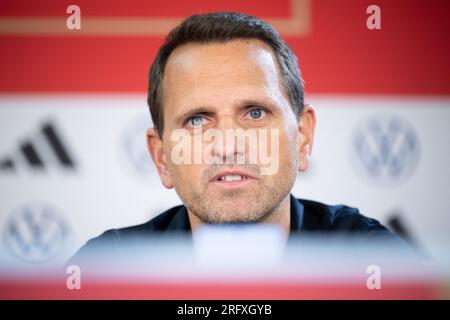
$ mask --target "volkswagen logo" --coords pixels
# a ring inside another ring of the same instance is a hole
[[[354,132],[352,149],[355,156],[358,170],[373,184],[385,187],[398,185],[406,181],[413,173],[416,167],[419,156],[419,144],[417,136],[413,127],[404,119],[396,115],[391,115],[378,115],[370,117],[362,121]]]
[[[35,203],[25,205],[13,211],[6,223],[3,234],[4,242],[6,246],[13,255],[28,262],[44,262],[58,255],[67,243],[69,231],[68,226],[60,211],[52,207],[42,204]]]
[[[153,167],[153,163],[147,149],[146,140],[146,133],[151,124],[148,118],[139,117],[127,124],[123,132],[121,140],[121,158],[123,159],[128,172],[142,181],[148,182],[155,178],[155,168]]]

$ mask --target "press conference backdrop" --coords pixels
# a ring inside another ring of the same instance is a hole
[[[193,13],[223,10],[241,11],[264,18],[277,28],[298,56],[306,85],[306,102],[315,106],[318,120],[311,167],[306,173],[299,175],[292,193],[298,197],[316,200],[331,204],[345,204],[357,207],[366,215],[376,218],[404,236],[427,253],[436,236],[450,243],[450,185],[448,165],[450,161],[450,88],[448,3],[444,1],[376,1],[381,13],[381,29],[369,29],[367,25],[369,1],[264,0],[128,1],[121,4],[104,0],[80,1],[41,1],[34,3],[22,1],[1,1],[0,10],[0,217],[1,241],[15,259],[33,262],[48,261],[61,254],[69,256],[88,240],[106,230],[142,223],[168,208],[181,203],[176,193],[163,187],[146,149],[145,131],[152,126],[146,103],[147,76],[150,65],[165,34],[184,17]],[[77,4],[81,13],[81,29],[67,30],[67,6]]]

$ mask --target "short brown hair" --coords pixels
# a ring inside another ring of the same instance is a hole
[[[163,44],[160,48],[150,69],[148,96],[147,100],[154,126],[162,139],[164,129],[163,114],[163,90],[162,85],[165,66],[171,53],[178,47],[190,43],[200,43],[225,42],[238,39],[254,39],[261,40],[272,48],[282,73],[282,82],[290,101],[293,112],[299,120],[304,107],[304,88],[296,56],[279,35],[269,24],[255,17],[240,13],[232,12],[216,12],[218,13],[196,14],[188,17],[179,25],[170,31]]]

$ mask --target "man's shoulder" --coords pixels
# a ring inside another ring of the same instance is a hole
[[[369,217],[361,213],[358,208],[345,205],[331,205],[316,201],[304,199],[297,199],[303,206],[302,230],[307,231],[341,232],[349,233],[376,234],[392,234],[389,230],[377,220]]]
[[[185,226],[187,217],[183,216],[186,211],[184,206],[180,205],[171,208],[158,215],[145,223],[122,228],[109,229],[98,236],[91,239],[81,248],[71,260],[87,257],[96,252],[99,248],[103,249],[105,246],[109,250],[119,250],[123,246],[132,244],[134,240],[141,241],[147,237],[157,233],[161,234],[169,230],[177,231],[182,231]]]
[[[142,235],[147,234],[150,232],[163,232],[177,227],[182,230],[185,217],[181,217],[185,210],[185,208],[182,204],[171,208],[159,214],[145,223],[140,224],[122,228],[115,229],[111,229],[106,231],[101,235],[97,238],[115,238],[119,240],[123,240],[127,238],[131,237],[135,235]],[[173,222],[179,222],[177,225]],[[179,221],[176,220],[183,220]]]

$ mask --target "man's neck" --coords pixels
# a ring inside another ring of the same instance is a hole
[[[270,224],[279,225],[282,229],[286,237],[288,237],[290,232],[291,216],[290,209],[291,211],[290,198],[290,194],[288,194],[286,198],[282,200],[278,207],[277,207],[260,223],[266,223]],[[188,216],[192,231],[194,231],[204,223],[194,214],[188,209]]]

